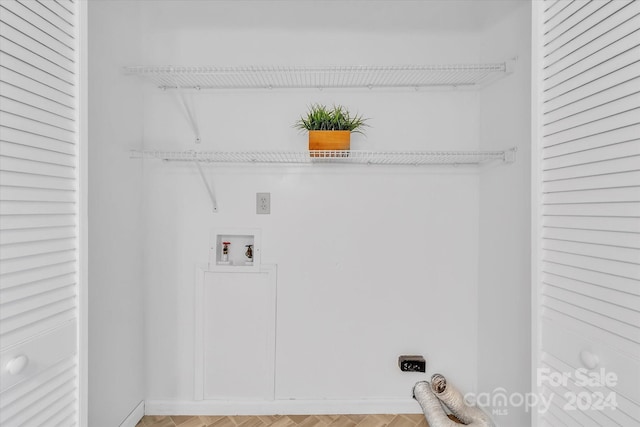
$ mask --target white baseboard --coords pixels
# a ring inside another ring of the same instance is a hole
[[[120,427],[135,427],[145,414],[145,402],[141,401],[131,413],[127,417],[120,425]]]
[[[399,414],[422,413],[419,403],[413,399],[367,399],[365,400],[285,400],[263,401],[229,401],[213,400],[191,401],[151,400],[145,402],[145,415],[275,415],[279,414],[292,415],[354,414]]]

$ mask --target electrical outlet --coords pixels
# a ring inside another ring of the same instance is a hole
[[[402,372],[426,372],[426,362],[423,356],[417,355],[404,355],[400,356],[399,355],[398,364]]]
[[[256,193],[256,214],[270,214],[270,193]]]

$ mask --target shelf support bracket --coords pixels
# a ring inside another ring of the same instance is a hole
[[[504,162],[507,163],[511,163],[515,162],[516,158],[516,153],[518,149],[517,147],[512,147],[504,152]]]
[[[190,105],[184,92],[182,88],[178,85],[177,90],[178,97],[186,115],[188,121],[194,133],[195,137],[195,143],[198,144],[202,141],[201,140],[197,119],[195,114],[194,107]]]
[[[218,208],[216,199],[213,191],[206,178],[199,161],[197,160],[192,160],[195,164],[202,179],[208,194],[212,203],[212,209],[214,213],[218,213]]]

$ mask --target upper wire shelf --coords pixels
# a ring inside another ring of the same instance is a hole
[[[385,88],[458,87],[471,87],[487,85],[512,71],[512,61],[496,63],[442,65],[352,66],[252,66],[230,67],[205,67],[139,66],[125,67],[125,73],[141,76],[161,88],[230,89],[322,88]]]
[[[151,158],[169,161],[186,161],[228,163],[288,164],[303,164],[326,163],[350,164],[387,165],[460,165],[464,164],[475,165],[491,161],[501,161],[510,163],[515,160],[515,147],[507,150],[481,151],[391,151],[381,152],[354,150],[348,151],[328,151],[324,150],[310,151],[245,151],[231,152],[209,151],[163,151],[151,150],[145,151],[131,150],[131,158]]]

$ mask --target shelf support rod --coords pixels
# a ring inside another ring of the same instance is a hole
[[[183,107],[190,125],[195,135],[195,143],[198,144],[201,142],[199,128],[195,113],[194,108],[191,107],[188,102],[185,94],[183,90],[180,86],[177,86],[178,99],[180,99],[182,107]]]
[[[516,154],[518,149],[517,147],[512,147],[504,152],[504,156],[503,161],[506,163],[511,163],[515,162],[516,158]]]
[[[212,203],[212,208],[214,213],[218,213],[218,208],[216,199],[212,189],[209,184],[203,171],[199,161],[197,160],[193,160],[196,166],[205,186],[208,194]]]

